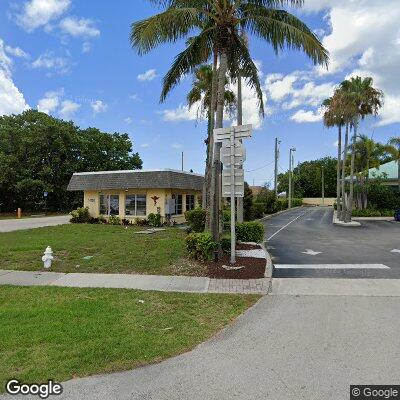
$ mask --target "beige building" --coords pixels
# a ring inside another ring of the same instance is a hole
[[[181,223],[185,222],[184,213],[198,206],[201,196],[204,179],[201,175],[181,171],[169,170],[130,170],[126,171],[107,171],[74,173],[68,185],[68,191],[84,191],[84,206],[89,208],[90,215],[94,217],[115,215],[124,218],[130,219],[145,218],[151,213],[159,213],[165,219],[169,218],[172,222]]]

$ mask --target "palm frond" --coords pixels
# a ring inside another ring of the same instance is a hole
[[[292,49],[303,50],[315,64],[323,65],[327,67],[329,59],[329,54],[317,37],[301,20],[286,11],[282,10],[269,9],[251,4],[244,4],[241,8],[241,24],[251,33],[269,42],[277,54],[281,50],[286,47]]]
[[[194,28],[201,26],[201,16],[196,8],[170,8],[165,11],[144,20],[136,22],[131,25],[130,41],[133,48],[137,49],[139,54],[145,54],[160,44],[167,42],[174,42],[186,36]]]
[[[170,69],[163,79],[163,86],[159,101],[163,102],[173,87],[179,83],[183,76],[194,71],[196,67],[208,61],[212,53],[213,44],[212,39],[212,28],[204,31],[198,36],[194,38],[186,49],[177,55]]]

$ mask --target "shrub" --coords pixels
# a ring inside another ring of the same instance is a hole
[[[231,236],[227,234],[225,235],[223,235],[220,240],[220,244],[223,251],[229,252],[230,251],[231,241]]]
[[[199,260],[207,260],[211,259],[212,255],[212,251],[217,247],[217,243],[213,242],[211,234],[202,232],[204,233],[192,233],[186,236],[186,246],[188,253],[190,257]]]
[[[80,207],[70,213],[71,217],[70,222],[73,223],[85,223],[89,222],[90,218],[91,218],[90,215],[88,207]]]
[[[121,224],[121,220],[118,216],[114,215],[110,215],[108,219],[108,223],[111,225],[119,225]]]
[[[370,208],[369,208],[361,210],[362,209],[354,209],[352,212],[352,216],[355,217],[376,217],[385,216],[390,217],[394,216],[394,210],[378,210]]]
[[[254,203],[253,206],[253,212],[254,218],[259,219],[257,218],[261,218],[264,216],[266,208],[266,204],[264,203]]]
[[[288,208],[288,199],[284,198],[278,198],[276,202],[276,211],[281,211]]]
[[[136,218],[134,223],[136,224],[134,225],[141,226],[147,226],[148,224],[148,222],[146,218]]]
[[[297,207],[302,206],[303,202],[303,199],[301,198],[293,198],[292,201],[292,207]]]
[[[192,231],[197,232],[203,232],[205,227],[206,214],[206,210],[203,209],[199,207],[196,208],[190,211],[186,211],[185,214],[185,218],[190,227]]]
[[[88,223],[91,224],[99,224],[101,223],[99,218],[91,217],[90,219],[89,217]]]
[[[128,219],[124,218],[122,219],[121,220],[121,224],[125,226],[129,226],[133,223]]]
[[[247,222],[241,223],[236,225],[236,232],[237,240],[245,242],[256,242],[258,243],[263,241],[264,237],[264,225],[261,223],[256,221]]]
[[[148,216],[147,221],[150,226],[155,227],[159,227],[162,225],[161,220],[161,215],[157,213],[158,214],[152,213],[151,212]]]

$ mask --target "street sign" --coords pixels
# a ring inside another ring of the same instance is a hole
[[[234,161],[235,167],[241,167],[243,164],[246,158],[246,151],[242,143],[238,140],[236,140],[235,143],[234,155],[235,163]],[[225,168],[230,167],[231,158],[230,141],[225,141],[225,140],[222,142],[223,146],[221,147],[220,154],[221,161],[223,164]]]
[[[44,192],[43,194],[45,198],[46,197],[48,196],[48,192]]]
[[[214,141],[217,142],[222,142],[230,139],[232,130],[233,130],[235,139],[239,139],[244,138],[251,137],[252,131],[252,124],[247,124],[249,125],[234,126],[227,128],[218,128],[214,129]]]
[[[233,182],[234,190],[234,197],[244,197],[244,174],[243,170],[237,169],[234,174],[234,184]],[[231,187],[232,189],[231,174],[229,169],[222,172],[222,197],[231,197],[232,193]]]

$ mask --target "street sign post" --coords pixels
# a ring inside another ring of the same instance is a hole
[[[252,130],[252,125],[241,125],[228,128],[220,128],[214,129],[214,141],[222,143],[220,154],[220,158],[224,168],[222,175],[222,197],[230,197],[231,207],[231,252],[230,261],[233,265],[236,262],[235,249],[236,236],[235,231],[235,197],[244,197],[244,173],[243,166],[246,156],[245,148],[239,139],[243,139],[251,136]]]

